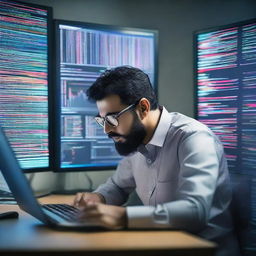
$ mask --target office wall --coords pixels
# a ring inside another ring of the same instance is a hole
[[[155,29],[159,30],[159,73],[158,86],[159,102],[167,107],[168,111],[178,111],[193,117],[194,100],[193,97],[193,31],[249,19],[256,17],[256,0],[146,0],[43,0],[24,0],[24,2],[36,3],[53,7],[54,18],[106,24],[122,26]],[[53,179],[60,180],[66,187],[71,188],[80,183],[82,174],[68,174],[64,177],[56,174]],[[102,182],[112,172],[107,172],[102,174],[96,173],[90,174],[96,185]],[[43,182],[41,175],[39,183],[35,182],[37,186]],[[84,177],[84,182],[86,185],[86,177]]]

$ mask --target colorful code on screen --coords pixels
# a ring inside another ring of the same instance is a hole
[[[48,20],[48,10],[16,2],[0,0],[0,81],[0,123],[4,128],[18,160],[23,169],[49,167],[48,130],[48,32],[47,28]]]

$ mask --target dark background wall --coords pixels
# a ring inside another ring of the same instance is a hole
[[[231,23],[248,19],[256,18],[256,0],[43,0],[24,0],[24,2],[36,3],[53,7],[53,15],[55,19],[62,19],[80,21],[139,28],[156,29],[159,31],[159,68],[158,91],[159,99],[160,103],[166,106],[169,111],[177,111],[193,117],[194,112],[193,83],[193,33],[194,31]]]

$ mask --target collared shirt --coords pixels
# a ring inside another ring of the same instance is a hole
[[[194,119],[178,113],[169,113],[163,108],[158,125],[150,142],[146,145],[141,145],[136,153],[126,157],[122,160],[113,176],[108,179],[106,183],[100,186],[96,191],[104,196],[107,204],[122,205],[126,200],[129,193],[135,189],[144,206],[135,206],[127,207],[128,223],[128,228],[168,228],[181,229],[189,231],[211,240],[217,240],[230,234],[232,230],[232,223],[229,208],[231,197],[231,190],[226,160],[224,156],[222,144],[209,128]]]

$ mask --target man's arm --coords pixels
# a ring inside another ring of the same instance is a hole
[[[206,224],[208,220],[214,194],[216,189],[219,170],[219,161],[216,147],[213,135],[212,137],[208,132],[197,132],[185,138],[180,144],[178,154],[180,166],[180,172],[178,180],[178,188],[176,198],[178,198],[174,201],[161,204],[156,207],[148,206],[143,206],[127,207],[128,227],[133,228],[172,228],[183,229],[194,232],[198,231]]]
[[[180,167],[179,184],[177,194],[177,200],[155,206],[133,206],[124,208],[122,207],[98,204],[92,204],[90,208],[85,208],[80,216],[88,216],[98,223],[112,229],[128,227],[129,228],[169,228],[182,229],[193,232],[197,232],[201,230],[208,221],[213,198],[217,185],[217,179],[219,172],[219,158],[222,153],[218,153],[215,146],[214,139],[211,135],[206,132],[202,132],[191,135],[181,142],[178,155],[180,163]]]
[[[73,206],[78,207],[83,207],[87,205],[87,203],[91,202],[92,203],[105,203],[105,199],[101,194],[97,193],[90,193],[87,192],[83,193],[77,193],[75,197],[73,202]]]
[[[115,205],[123,205],[127,200],[129,195],[135,188],[135,183],[130,162],[130,158],[128,157],[123,158],[118,165],[117,169],[113,175],[113,176],[108,179],[106,183],[99,186],[94,192],[101,194],[105,199],[106,203],[106,204]]]
[[[91,202],[98,203],[104,203],[114,205],[121,205],[125,203],[130,193],[134,190],[135,186],[135,182],[133,176],[132,171],[129,160],[129,157],[128,157],[121,160],[113,176],[108,179],[105,184],[100,185],[93,193],[78,193],[74,200],[74,206],[79,207],[84,207],[87,203]]]
[[[121,229],[125,228],[127,225],[127,218],[126,209],[123,207],[116,206],[103,204],[95,203],[89,203],[82,208],[78,217],[81,221],[85,220],[100,226],[103,226],[109,229],[115,229],[113,230]]]
[[[199,231],[207,223],[214,193],[216,188],[217,179],[219,170],[219,162],[215,146],[213,137],[206,133],[201,133],[187,137],[181,144],[179,150],[180,171],[179,182],[179,188],[177,192],[177,200],[155,206],[132,206],[127,208],[98,204],[95,204],[81,213],[91,217],[92,219],[109,228],[122,228],[126,226],[129,228],[168,228],[183,229],[194,232]]]

